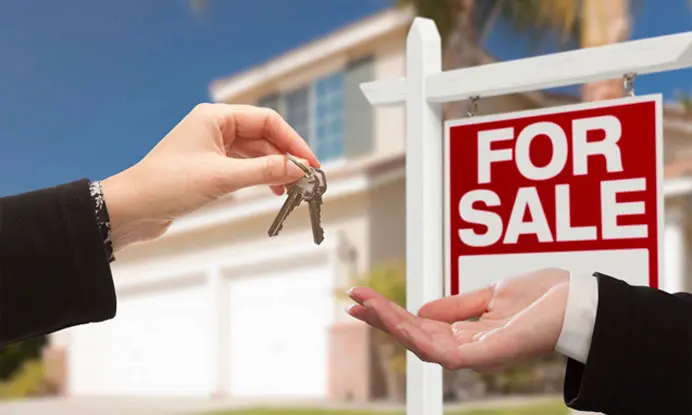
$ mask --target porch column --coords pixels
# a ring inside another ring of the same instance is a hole
[[[659,288],[670,293],[685,291],[687,287],[686,281],[687,267],[687,248],[686,215],[680,208],[674,207],[670,211],[666,212],[664,230],[663,255],[663,277],[659,284]]]
[[[223,272],[217,268],[209,270],[208,276],[209,309],[210,313],[211,351],[210,356],[212,383],[212,396],[217,397],[221,397],[226,394],[227,386],[227,381],[226,377],[227,369],[228,332],[227,308],[228,304],[223,276]]]

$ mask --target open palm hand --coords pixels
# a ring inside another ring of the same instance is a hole
[[[449,370],[468,368],[483,372],[497,371],[515,363],[549,353],[553,351],[561,330],[568,293],[568,271],[550,268],[501,281],[475,292],[442,298],[425,304],[415,316],[370,288],[357,286],[349,291],[349,295],[356,303],[348,309],[349,314],[393,336],[405,347],[414,353],[423,361],[437,363]]]

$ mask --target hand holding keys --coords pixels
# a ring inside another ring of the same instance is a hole
[[[291,212],[305,200],[309,205],[309,211],[314,243],[318,245],[324,240],[324,233],[321,223],[321,215],[322,195],[327,191],[326,177],[323,171],[318,168],[313,168],[305,166],[289,154],[285,154],[287,158],[298,166],[305,172],[305,176],[298,181],[292,184],[287,186],[288,196],[281,208],[277,216],[270,227],[268,233],[270,237],[276,236],[281,231],[284,222]]]

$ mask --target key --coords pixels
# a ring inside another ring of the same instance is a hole
[[[283,228],[283,224],[292,211],[304,201],[311,199],[314,194],[319,183],[317,176],[311,172],[311,174],[304,177],[298,181],[288,186],[288,196],[275,219],[269,229],[268,234],[271,237],[278,235]]]
[[[288,192],[288,196],[281,208],[278,214],[272,223],[267,234],[271,237],[278,235],[281,230],[282,230],[284,222],[289,215],[302,201],[302,197],[300,193],[297,188],[293,188]]]
[[[307,201],[309,209],[311,225],[314,243],[320,245],[324,238],[324,231],[321,224],[321,216],[322,196],[326,191],[327,187],[325,174],[321,169],[314,168],[312,172],[317,181],[314,192]]]

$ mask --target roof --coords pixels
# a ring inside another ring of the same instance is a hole
[[[214,101],[228,101],[242,94],[256,89],[302,68],[316,63],[347,50],[369,42],[396,31],[406,29],[416,15],[411,8],[392,8],[346,26],[324,37],[313,41],[259,65],[250,68],[238,74],[211,82],[210,91]],[[692,136],[692,114],[676,102],[664,103],[663,111],[665,122],[664,128]],[[566,105],[579,102],[579,96],[549,91],[529,91],[520,94],[538,106],[546,107],[551,106]],[[686,157],[667,164],[664,170],[666,178],[678,177],[692,173],[692,157]],[[480,64],[488,64],[497,62],[496,58],[486,51],[478,48]],[[373,166],[379,162],[371,159],[367,164]],[[347,167],[344,172],[353,170]],[[386,165],[390,164],[392,160],[389,160]]]
[[[399,29],[406,29],[415,16],[411,8],[392,8],[346,26],[324,37],[304,45],[259,65],[250,68],[245,71],[227,78],[213,81],[210,86],[210,92],[213,100],[219,102],[228,101],[239,95],[300,69],[347,50],[365,44]]]

